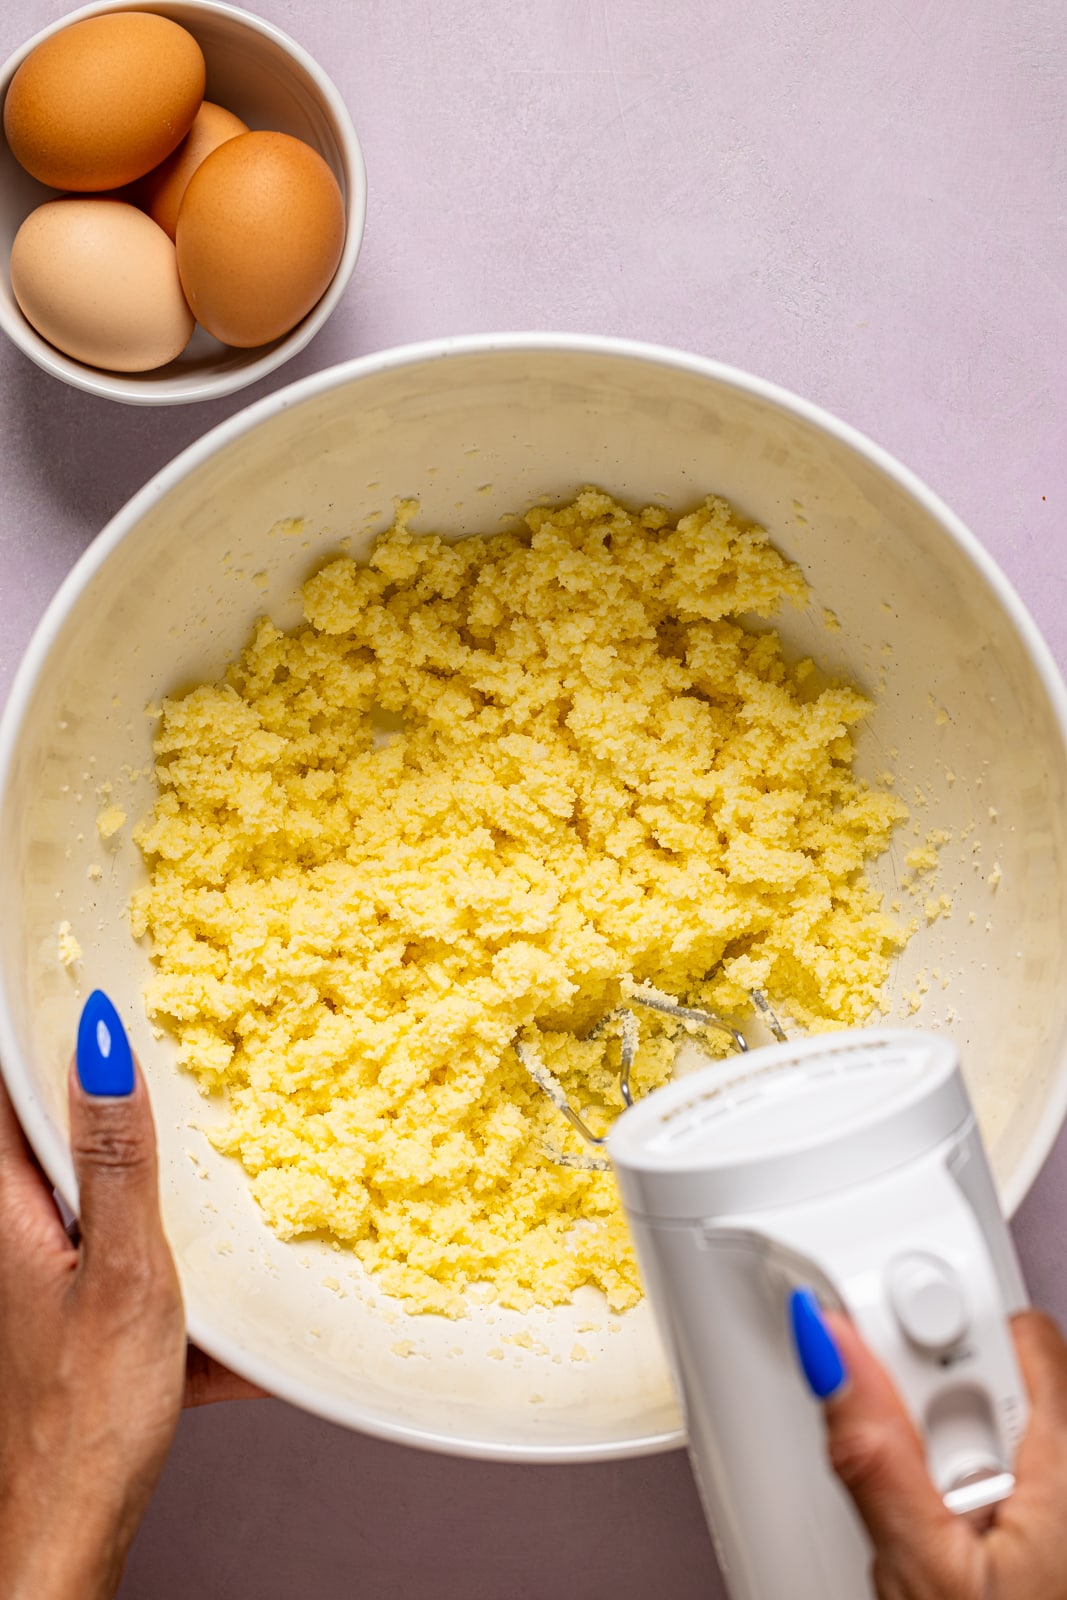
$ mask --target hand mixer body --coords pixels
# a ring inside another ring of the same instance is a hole
[[[849,1313],[890,1370],[925,1437],[931,1474],[950,1507],[961,1512],[1002,1498],[1013,1486],[1011,1467],[1027,1409],[1006,1318],[1025,1303],[1025,1291],[953,1050],[945,1041],[917,1033],[887,1031],[838,1035],[751,1052],[744,1062],[705,1068],[655,1093],[621,1118],[608,1141],[646,1285],[665,1340],[686,1418],[693,1463],[733,1600],[857,1600],[870,1592],[870,1551],[859,1520],[827,1463],[821,1412],[802,1384],[787,1323],[788,1293],[804,1283]]]

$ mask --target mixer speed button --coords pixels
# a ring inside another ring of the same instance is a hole
[[[905,1333],[917,1344],[929,1350],[942,1350],[958,1342],[968,1329],[968,1310],[962,1287],[954,1269],[946,1262],[931,1254],[915,1252],[900,1254],[890,1263],[887,1274],[887,1286],[891,1305]]]

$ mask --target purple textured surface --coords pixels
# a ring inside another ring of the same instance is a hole
[[[866,430],[925,478],[968,522],[1022,592],[1062,664],[1067,663],[1064,418],[1067,413],[1067,134],[1063,106],[1067,32],[1062,0],[901,0],[884,8],[837,0],[493,0],[262,0],[254,8],[292,34],[332,70],[366,147],[371,204],[363,256],[343,305],[307,352],[266,384],[217,404],[141,412],[92,399],[50,380],[6,345],[0,352],[3,470],[0,524],[0,691],[57,583],[96,531],[151,472],[211,425],[268,389],[352,355],[438,333],[538,328],[626,334],[711,354],[792,387]],[[680,1600],[722,1595],[686,1460],[681,1454],[596,1468],[506,1468],[421,1455],[343,1433],[271,1401],[188,1416],[126,1573],[123,1600],[397,1598],[634,1600],[659,1592]],[[1067,1199],[1067,1146],[1061,1141],[1016,1222],[1034,1298],[1067,1319],[1067,1271],[1060,1244]],[[60,13],[48,0],[7,0],[0,23],[2,56]]]

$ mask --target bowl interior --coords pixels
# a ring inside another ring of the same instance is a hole
[[[269,345],[249,350],[226,347],[198,325],[185,351],[167,366],[142,374],[109,374],[67,357],[50,345],[24,319],[11,290],[9,262],[12,242],[23,220],[37,206],[58,194],[30,177],[16,161],[0,131],[0,326],[44,369],[74,385],[130,403],[164,404],[213,398],[253,382],[292,357],[307,344],[332,311],[350,278],[361,242],[366,199],[366,183],[360,150],[348,113],[331,81],[307,54],[273,26],[237,8],[194,0],[150,0],[145,6],[105,0],[70,15],[44,32],[51,33],[75,20],[112,11],[149,10],[187,27],[202,47],[207,67],[206,98],[230,109],[251,128],[281,131],[306,141],[326,160],[338,181],[345,202],[346,238],[341,262],[325,295],[293,331]],[[19,64],[43,33],[12,57],[0,77],[0,101]]]
[[[914,815],[881,867],[889,894],[906,874],[905,854],[932,829],[945,830],[936,890],[951,896],[951,911],[919,926],[891,981],[891,1021],[947,1029],[958,1043],[1005,1202],[1018,1203],[1062,1117],[1067,986],[1067,770],[1059,686],[1010,591],[925,495],[872,449],[760,385],[698,361],[594,343],[508,340],[372,358],[308,380],[219,429],[144,490],[97,541],[56,600],[24,664],[0,739],[0,1044],[17,1105],[53,1178],[70,1190],[62,1089],[80,1004],[93,985],[120,1001],[151,1083],[162,1153],[165,1208],[195,1336],[220,1357],[298,1403],[352,1425],[437,1448],[531,1459],[573,1459],[653,1451],[681,1438],[666,1369],[646,1306],[615,1320],[591,1290],[573,1307],[524,1317],[483,1307],[463,1322],[407,1317],[343,1256],[318,1243],[281,1246],[260,1222],[238,1168],[215,1154],[197,1127],[218,1114],[174,1068],[170,1041],[153,1037],[139,999],[149,960],[130,937],[124,905],[143,868],[129,831],[151,803],[149,702],[222,670],[264,611],[285,627],[299,620],[294,596],[303,578],[340,546],[360,555],[391,520],[394,495],[422,501],[415,527],[454,534],[493,530],[537,500],[556,501],[593,481],[629,502],[685,507],[713,490],[765,525],[812,582],[813,605],[783,619],[788,643],[871,691],[878,705],[861,739],[861,762],[871,776],[891,767]],[[108,842],[95,828],[105,782],[130,821]],[[84,950],[70,970],[57,961],[57,926],[66,920]],[[535,1349],[510,1342],[530,1329]]]

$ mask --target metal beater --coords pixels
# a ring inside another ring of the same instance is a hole
[[[746,1053],[750,1047],[738,1029],[713,1012],[683,1005],[669,995],[647,984],[630,988],[627,998],[633,1004],[670,1017],[682,1023],[692,1032],[714,1030],[730,1035],[737,1053]],[[524,1041],[516,1041],[515,1048],[519,1062],[553,1105],[590,1146],[603,1147],[608,1135],[597,1136],[570,1103],[563,1087],[541,1058],[535,1047]],[[593,1041],[617,1026],[620,1034],[619,1093],[625,1110],[634,1105],[630,1076],[640,1042],[639,1025],[631,1005],[622,1004],[603,1016],[585,1036],[583,1042]],[[550,1146],[547,1153],[557,1165],[593,1171],[610,1169],[610,1163],[606,1158],[567,1153]],[[753,1005],[777,1042],[787,1042],[787,1035],[765,997],[756,989],[749,992]]]

